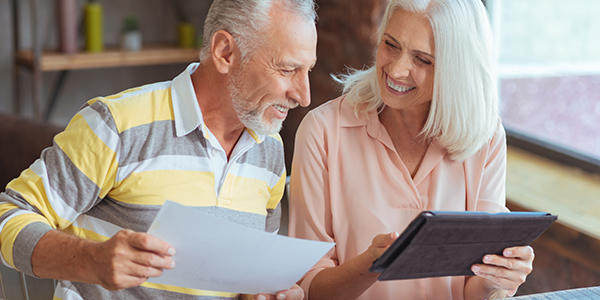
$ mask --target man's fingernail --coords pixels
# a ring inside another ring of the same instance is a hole
[[[176,264],[175,261],[172,261],[170,265],[170,268],[173,269],[174,268]]]
[[[281,300],[286,299],[286,295],[282,293],[281,293],[277,295],[276,299]]]
[[[169,256],[173,256],[175,253],[175,249],[173,248],[169,248],[167,253]]]
[[[512,251],[510,250],[505,250],[504,252],[504,256],[508,256],[512,255]]]
[[[266,300],[266,297],[263,295],[258,295],[257,300]]]
[[[475,273],[479,271],[480,269],[480,267],[475,265],[476,266],[472,266],[472,271]]]
[[[484,256],[483,261],[484,262],[488,263],[492,261],[491,257],[487,256]]]

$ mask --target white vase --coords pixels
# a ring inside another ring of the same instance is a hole
[[[128,51],[138,51],[141,49],[142,45],[142,36],[140,31],[132,31],[128,32],[124,32],[122,35],[122,41],[121,45],[123,50]]]

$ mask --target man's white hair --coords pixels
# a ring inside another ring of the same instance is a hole
[[[210,57],[211,40],[214,33],[219,30],[223,30],[231,34],[236,42],[242,54],[242,61],[248,59],[256,48],[265,41],[266,27],[269,23],[269,10],[272,5],[279,2],[283,4],[286,9],[296,13],[308,20],[315,22],[316,18],[315,5],[314,0],[214,0],[205,19],[203,34],[203,42],[200,54],[200,60]]]
[[[426,16],[432,27],[435,46],[434,89],[428,118],[420,136],[425,139],[435,139],[439,145],[446,149],[454,161],[461,161],[474,154],[492,138],[500,121],[498,110],[498,98],[494,70],[493,39],[486,10],[480,0],[391,0],[387,8],[378,33],[379,43],[394,11],[400,9]],[[342,83],[348,99],[353,105],[357,115],[375,110],[381,111],[385,107],[380,94],[376,66],[363,70],[350,70],[349,75],[341,75],[333,78]]]

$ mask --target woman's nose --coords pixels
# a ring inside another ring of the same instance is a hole
[[[411,62],[409,57],[405,55],[403,55],[399,57],[392,63],[390,70],[388,71],[389,75],[393,78],[401,78],[408,77],[410,73],[410,69],[412,68],[412,62]]]

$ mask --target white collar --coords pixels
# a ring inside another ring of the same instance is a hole
[[[204,124],[202,115],[191,79],[191,74],[196,70],[200,63],[192,63],[180,74],[172,80],[171,89],[171,93],[175,124],[176,134],[179,137],[185,136],[200,126]]]
[[[172,80],[171,89],[171,93],[175,124],[176,133],[177,137],[185,136],[200,126],[206,138],[208,138],[208,128],[204,125],[203,117],[194,88],[191,78],[191,74],[195,72],[200,63],[191,63],[184,71]],[[259,144],[265,139],[264,135],[257,134],[252,130],[246,127],[245,131]]]

